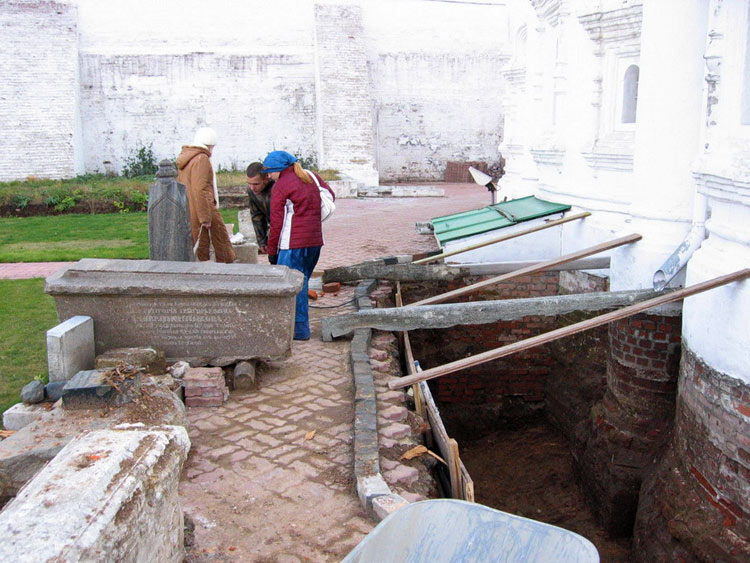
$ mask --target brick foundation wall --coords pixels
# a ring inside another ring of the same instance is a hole
[[[589,420],[576,430],[580,440],[573,446],[582,449],[574,451],[578,473],[599,519],[610,534],[616,536],[627,536],[631,534],[638,502],[638,495],[642,480],[653,460],[660,458],[671,435],[679,362],[681,327],[681,317],[640,314],[609,324],[610,352],[607,359],[607,389],[603,398],[592,407]]]
[[[737,561],[750,559],[750,441],[748,430],[750,419],[750,385],[712,369],[687,349],[683,353],[676,411],[674,437],[667,455],[643,486],[634,535],[634,551],[640,561]]]
[[[546,380],[552,368],[554,361],[547,346],[539,346],[507,358],[503,358],[438,378],[430,382],[433,394],[448,418],[454,418],[456,425],[476,432],[478,427],[496,425],[498,418],[524,416],[538,413],[544,406]],[[518,320],[479,325],[466,325],[436,330],[414,330],[409,333],[415,359],[419,360],[422,368],[426,369],[493,349],[552,330],[557,326],[554,318],[529,316]],[[558,288],[558,274],[551,272],[522,277],[461,299],[467,301],[556,295]],[[479,281],[475,278],[461,282],[422,284],[402,284],[402,293],[406,303]],[[465,409],[466,404],[476,405],[474,409]],[[464,420],[468,410],[471,420]]]

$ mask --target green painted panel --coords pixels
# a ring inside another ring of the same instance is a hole
[[[432,219],[435,234],[441,246],[447,242],[499,229],[525,221],[569,210],[572,206],[546,201],[531,195],[523,198],[507,201],[475,210],[437,217]]]

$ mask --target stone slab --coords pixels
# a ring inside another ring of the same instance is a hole
[[[21,402],[14,405],[8,409],[3,414],[3,425],[6,430],[18,430],[37,420],[40,416],[49,411],[49,404],[26,404]]]
[[[52,409],[41,414],[32,422],[0,442],[0,502],[11,497],[70,441],[77,436],[98,429],[109,428],[127,421],[142,420],[147,426],[162,425],[179,425],[187,427],[188,423],[184,404],[175,394],[165,389],[143,385],[143,389],[147,389],[149,397],[148,407],[140,407],[133,403],[105,411],[97,410],[64,410],[59,400]]]
[[[152,346],[164,350],[168,360],[225,356],[239,358],[282,359],[290,353],[293,330],[295,297],[302,285],[303,275],[284,266],[249,264],[219,264],[207,262],[179,262],[84,259],[48,277],[45,290],[54,297],[59,317],[64,319],[83,314],[93,317],[95,325],[95,346],[98,353],[114,348]]]
[[[238,262],[244,264],[258,264],[258,245],[254,242],[245,242],[245,243],[233,245]]]
[[[248,208],[246,209],[242,209],[238,211],[238,231],[244,235],[247,242],[251,242],[257,244],[257,237],[254,230],[252,220],[252,211]]]
[[[47,331],[46,337],[49,381],[66,381],[82,370],[93,368],[95,356],[94,323],[92,317],[80,315],[69,315],[62,323]]]
[[[416,185],[408,186],[404,185],[394,186],[383,186],[359,188],[358,197],[445,197],[445,190],[436,186],[422,185]]]
[[[130,426],[92,432],[70,442],[0,513],[0,560],[7,561],[153,561],[180,562],[184,560],[183,519],[178,493],[179,475],[191,444],[185,428],[172,426],[150,429]]]
[[[100,370],[85,370],[78,373],[65,385],[62,395],[63,407],[68,410],[87,409],[97,409],[124,404],[132,399],[133,394],[140,388],[140,374],[136,374],[132,379],[127,378],[117,383],[118,389],[107,379],[112,370],[102,369]]]
[[[154,260],[177,261],[194,261],[193,248],[188,208],[188,204],[185,185],[176,181],[177,171],[173,163],[167,160],[159,162],[159,169],[156,175],[158,180],[149,187],[148,215],[149,237],[149,259]]]

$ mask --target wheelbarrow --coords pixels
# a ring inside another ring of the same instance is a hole
[[[388,516],[371,531],[343,561],[344,563],[423,562],[435,563],[452,562],[532,562],[599,563],[599,555],[594,545],[582,536],[564,529],[520,516],[510,514],[481,505],[453,499],[436,499],[411,504]]]

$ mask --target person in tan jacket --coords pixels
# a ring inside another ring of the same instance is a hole
[[[201,261],[209,261],[210,245],[213,244],[216,262],[232,263],[237,259],[228,235],[226,227],[218,210],[218,194],[216,190],[215,175],[209,158],[217,141],[217,133],[208,127],[197,130],[191,145],[183,146],[180,154],[177,159],[178,181],[187,186],[187,195],[193,242],[198,242],[197,259]]]

